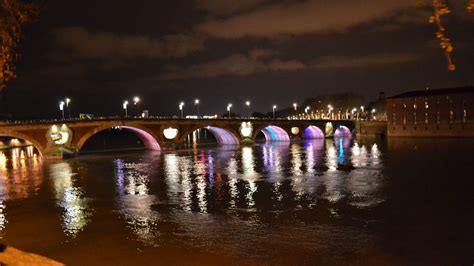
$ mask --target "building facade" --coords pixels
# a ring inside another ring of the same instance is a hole
[[[474,137],[474,87],[464,87],[460,88],[444,89],[416,91],[409,92],[394,96],[387,99],[387,135],[393,137],[414,136],[431,137]]]

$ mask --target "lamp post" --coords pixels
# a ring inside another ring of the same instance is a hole
[[[64,101],[60,101],[59,106],[59,108],[62,114],[62,120],[66,119],[65,118],[64,109],[65,102]]]
[[[199,99],[195,99],[195,101],[194,102],[197,107],[197,115],[199,119],[200,116],[200,111],[199,107],[200,101]]]
[[[180,114],[181,116],[179,117],[183,118],[184,116],[183,110],[184,104],[184,102],[181,102],[179,105]]]
[[[128,105],[129,103],[126,99],[123,103],[123,108],[125,112],[125,117],[128,117]]]
[[[250,118],[251,117],[250,104],[251,104],[250,101],[247,100],[245,103],[246,107],[247,105],[248,111],[248,117]]]
[[[136,96],[133,99],[133,103],[136,107],[137,117],[140,116],[140,111],[139,106],[140,98]]]
[[[310,110],[310,106],[308,106],[305,109],[306,116],[308,115],[308,111]],[[306,117],[307,118],[307,117]]]
[[[332,113],[333,109],[332,105],[328,105],[327,108],[328,106],[328,115],[331,119],[332,117]]]
[[[277,107],[277,105],[273,105],[272,112],[273,110],[273,119],[275,119],[275,110]]]
[[[71,114],[69,105],[71,101],[71,100],[70,98],[66,98],[65,101],[66,107],[68,110],[68,118],[71,119]]]
[[[230,102],[227,107],[227,112],[228,110],[229,119],[231,116],[231,109],[232,105]]]
[[[297,103],[293,103],[293,107],[296,112],[297,110]]]

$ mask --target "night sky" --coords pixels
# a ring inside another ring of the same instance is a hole
[[[72,99],[71,107],[74,114],[122,115],[122,101],[137,95],[143,99],[142,108],[150,110],[151,115],[177,115],[179,101],[185,101],[185,114],[196,111],[192,102],[196,97],[201,100],[201,114],[225,113],[227,103],[232,102],[236,112],[244,112],[244,100],[250,100],[254,111],[269,112],[275,103],[280,107],[288,107],[294,102],[321,94],[348,92],[362,94],[370,100],[383,90],[388,96],[409,90],[474,85],[474,14],[465,12],[466,0],[451,0],[452,14],[442,18],[455,47],[453,58],[458,71],[448,73],[444,56],[434,36],[435,27],[427,22],[432,9],[416,7],[416,0],[302,0],[284,1],[262,0],[179,0],[167,1],[145,0],[128,1],[122,0],[47,0],[38,22],[27,28],[20,52],[23,56],[18,64],[18,78],[10,83],[3,95],[2,110],[18,117],[59,117],[58,102],[67,95]]]

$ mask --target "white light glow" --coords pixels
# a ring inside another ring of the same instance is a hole
[[[164,135],[166,139],[170,140],[174,139],[177,135],[178,133],[178,129],[169,127],[169,128],[164,129],[163,132]]]
[[[243,137],[250,137],[252,135],[253,127],[251,123],[252,122],[242,122],[240,132]]]
[[[291,129],[291,133],[294,135],[298,135],[300,131],[298,127],[292,127]]]

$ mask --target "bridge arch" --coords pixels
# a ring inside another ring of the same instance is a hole
[[[303,139],[321,139],[325,138],[325,136],[323,132],[319,127],[311,125],[305,128],[303,134]]]
[[[28,142],[34,147],[39,154],[39,155],[42,159],[46,154],[45,148],[37,141],[33,138],[24,134],[15,132],[10,132],[6,133],[0,132],[0,137],[4,137],[20,139]]]
[[[352,135],[352,134],[351,130],[347,127],[343,125],[341,125],[335,130],[334,135],[334,137],[351,137]]]
[[[201,129],[205,129],[209,131],[214,137],[219,145],[239,145],[240,143],[238,136],[233,130],[215,126],[211,125],[207,126],[198,126],[194,127],[187,131],[182,134],[182,141],[185,141],[188,136],[197,130]]]
[[[272,125],[268,125],[268,126],[261,127],[260,129],[256,131],[254,139],[256,139],[258,134],[261,132],[264,136],[266,141],[269,142],[288,142],[290,141],[290,137],[286,130],[281,127]]]
[[[159,150],[161,149],[156,137],[153,132],[146,128],[139,126],[127,126],[125,125],[113,126],[107,125],[109,126],[102,126],[90,131],[83,136],[79,139],[76,145],[77,151],[80,151],[86,142],[90,139],[97,134],[106,130],[114,128],[118,128],[124,130],[134,133],[143,143],[146,149],[151,150]]]

